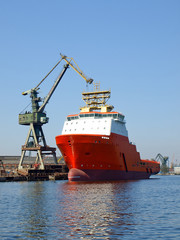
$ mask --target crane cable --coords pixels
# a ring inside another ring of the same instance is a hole
[[[48,73],[40,82],[34,89],[37,89],[39,86],[49,75],[59,64],[62,60],[62,57],[57,63]]]
[[[31,103],[31,102],[20,112],[20,114],[24,114],[22,113],[28,108]]]

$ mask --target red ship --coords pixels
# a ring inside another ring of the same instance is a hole
[[[69,181],[85,181],[108,180],[124,180],[145,179],[149,178],[152,174],[157,174],[160,170],[160,164],[153,160],[142,160],[139,153],[136,149],[136,146],[129,141],[123,114],[116,112],[112,112],[113,106],[105,104],[110,97],[110,91],[100,91],[99,86],[96,84],[96,89],[91,92],[86,92],[82,93],[83,99],[86,103],[86,107],[82,107],[80,114],[68,115],[63,128],[62,134],[56,137],[56,143],[62,154],[69,169],[68,177]]]

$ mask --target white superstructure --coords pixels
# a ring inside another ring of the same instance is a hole
[[[108,136],[112,133],[110,132],[114,133],[128,137],[128,133],[126,129],[124,118],[125,117],[121,114],[116,112],[112,113],[113,112],[107,113],[96,113],[91,112],[91,113],[82,113],[78,115],[68,116],[67,119],[64,124],[62,132],[62,135],[69,134],[85,134],[102,135],[106,135]]]

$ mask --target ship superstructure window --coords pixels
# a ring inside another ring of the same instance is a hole
[[[110,118],[115,119],[121,121],[125,120],[124,119],[124,116],[118,113],[104,113],[106,114],[98,113],[92,113],[88,114],[79,114],[79,118],[96,118],[94,119],[99,118]],[[74,116],[77,118],[78,118],[78,116]]]
[[[79,117],[82,118],[86,117],[87,118],[92,117],[90,118],[95,117],[97,117],[97,113],[92,113],[90,114],[80,114]],[[98,113],[98,115],[99,115],[99,114]]]
[[[68,122],[69,121],[74,120],[80,118],[77,116],[70,116],[72,117],[67,117]]]

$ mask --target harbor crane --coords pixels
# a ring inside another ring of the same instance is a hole
[[[23,163],[25,156],[27,150],[30,154],[32,150],[37,153],[36,158],[34,166],[41,170],[45,170],[43,158],[44,159],[46,155],[52,155],[56,164],[57,164],[56,152],[56,148],[48,146],[46,142],[45,136],[43,132],[42,125],[48,123],[49,119],[46,114],[44,110],[51,97],[68,68],[70,67],[74,69],[86,82],[86,83],[91,84],[94,80],[90,78],[87,78],[83,72],[82,72],[73,58],[70,58],[64,55],[60,54],[61,58],[57,63],[40,82],[37,86],[29,90],[23,92],[22,95],[30,95],[32,108],[31,112],[21,112],[19,115],[19,125],[28,125],[30,126],[27,137],[25,143],[22,147],[21,153],[21,157],[19,162],[18,169],[19,170],[23,169]],[[54,83],[52,87],[47,95],[44,99],[38,96],[40,87],[39,87],[42,83],[59,64],[63,59],[66,63],[63,68],[57,79]],[[42,104],[40,105],[40,101]]]
[[[169,167],[166,165],[168,165],[169,157],[165,156],[164,157],[159,153],[158,153],[155,159],[156,161],[161,162],[161,172],[164,174],[168,172],[169,171]]]

